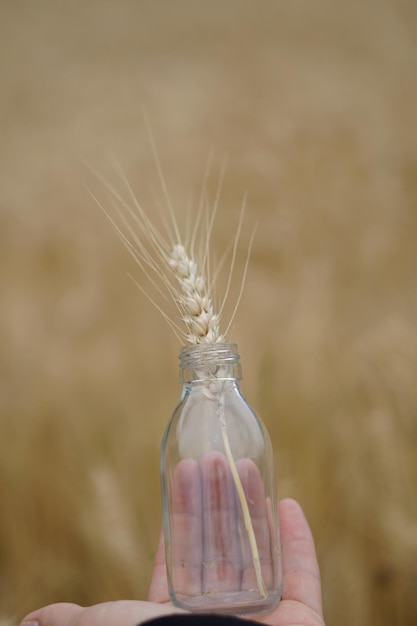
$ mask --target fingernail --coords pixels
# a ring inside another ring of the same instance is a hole
[[[39,626],[39,622],[34,620],[30,620],[32,621],[25,621],[21,622],[20,626]]]

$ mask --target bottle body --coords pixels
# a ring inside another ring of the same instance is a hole
[[[271,611],[278,603],[281,591],[281,570],[276,503],[275,476],[271,443],[265,428],[242,396],[239,388],[240,368],[235,344],[204,344],[183,349],[180,356],[182,377],[184,385],[182,397],[165,432],[161,450],[161,472],[168,585],[173,604],[190,611],[238,614]]]

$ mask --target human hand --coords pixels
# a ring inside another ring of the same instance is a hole
[[[272,626],[325,626],[322,612],[320,575],[311,531],[300,507],[294,500],[286,499],[280,502],[279,508],[283,569],[283,586],[282,599],[273,612],[250,617],[255,621]],[[148,598],[149,602],[139,601],[124,601],[108,602],[88,607],[64,603],[50,605],[26,615],[21,625],[58,626],[135,626],[151,619],[175,613],[186,613],[170,604],[166,575],[164,543],[161,537],[155,560]]]

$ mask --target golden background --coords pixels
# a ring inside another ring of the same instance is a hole
[[[209,192],[213,198],[225,155],[227,163],[213,245],[223,249],[234,235],[243,195],[249,195],[240,263],[253,225],[258,225],[245,292],[230,338],[239,344],[244,372],[243,391],[270,429],[276,455],[279,494],[299,498],[313,527],[321,566],[327,626],[410,626],[417,623],[417,151],[417,7],[414,0],[286,0],[210,0],[74,0],[1,0],[0,9],[0,626],[14,626],[26,612],[48,602],[71,601],[86,604],[121,598],[144,598],[160,524],[159,441],[181,391],[177,379],[178,343],[163,320],[126,275],[142,280],[111,226],[87,192],[102,193],[86,162],[118,186],[110,153],[116,156],[144,207],[153,214],[162,196],[142,111],[147,111],[171,198],[179,214],[198,196],[209,153],[213,153]]]

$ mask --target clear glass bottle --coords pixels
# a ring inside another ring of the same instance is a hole
[[[216,612],[226,614],[258,613],[272,610],[279,601],[281,592],[281,567],[276,502],[275,476],[271,443],[265,428],[242,396],[238,382],[242,375],[236,344],[216,343],[187,346],[180,352],[180,377],[183,384],[182,396],[164,435],[161,451],[161,470],[165,543],[169,594],[174,605],[195,612]]]

